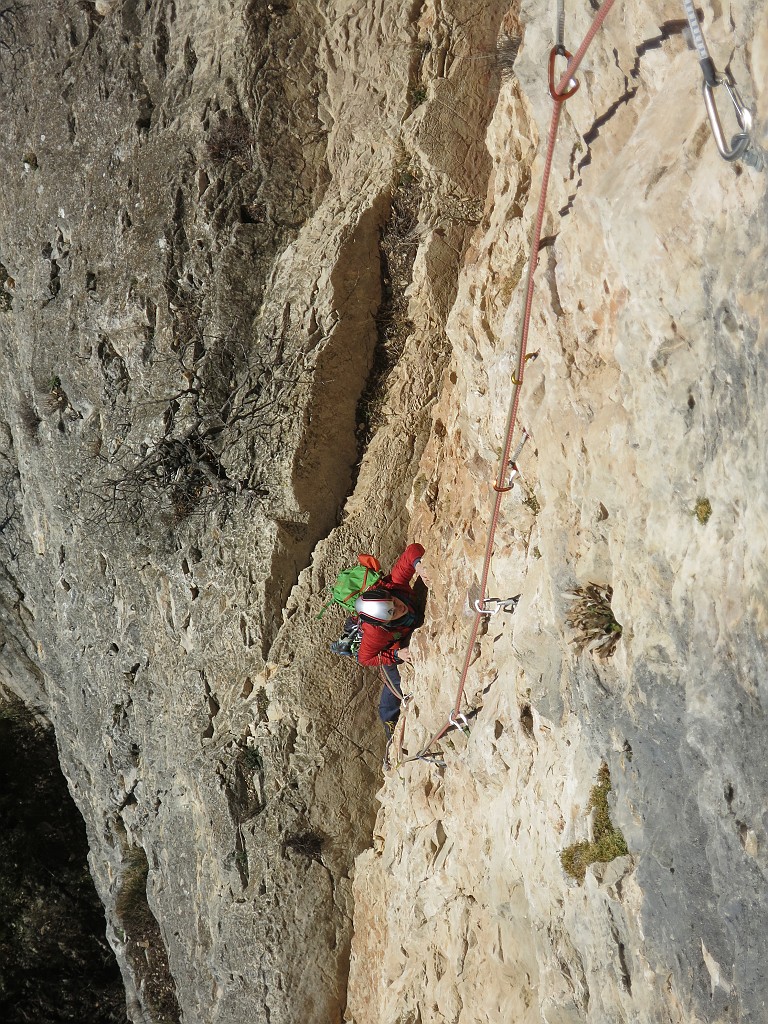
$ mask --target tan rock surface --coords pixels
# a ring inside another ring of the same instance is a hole
[[[477,712],[469,739],[454,729],[438,745],[446,766],[404,763],[385,782],[373,849],[357,860],[349,1020],[367,1022],[594,1021],[757,1021],[765,1017],[765,860],[751,822],[764,811],[765,501],[759,385],[765,357],[765,317],[760,295],[765,251],[765,177],[723,162],[717,155],[698,91],[698,68],[666,10],[617,8],[583,64],[581,87],[564,114],[543,231],[555,241],[540,253],[530,347],[542,353],[527,369],[518,422],[534,435],[519,460],[523,480],[503,502],[487,593],[496,597],[522,595],[516,614],[490,617],[469,672],[466,700]],[[428,539],[435,582],[418,652],[404,746],[413,754],[444,722],[454,700],[478,587],[516,355],[522,269],[536,201],[549,114],[544,77],[551,30],[549,13],[529,4],[515,82],[502,85],[486,139],[493,162],[483,220],[472,239],[447,329],[453,357],[413,501],[415,534]],[[558,855],[569,843],[588,837],[587,802],[602,758],[612,768],[612,810],[628,841],[631,856],[589,869],[582,887],[565,876]],[[566,590],[593,580],[613,586],[613,610],[625,629],[613,660],[603,664],[568,647]],[[765,125],[766,99],[759,61],[767,25],[761,11],[731,6],[735,34],[728,36],[728,14],[705,22],[713,54],[734,53],[734,71]],[[587,27],[586,12],[568,11],[572,49]],[[711,501],[712,518],[701,524],[693,513],[700,498]]]

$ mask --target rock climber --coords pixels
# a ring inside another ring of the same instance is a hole
[[[426,549],[420,544],[414,543],[409,545],[396,562],[390,573],[379,580],[375,587],[368,590],[357,599],[355,605],[362,629],[362,637],[357,654],[358,663],[365,666],[380,666],[389,685],[384,684],[379,703],[379,716],[390,736],[400,714],[402,693],[399,664],[411,662],[411,655],[407,647],[413,630],[423,623],[422,603],[409,584],[415,574],[428,586],[430,581],[421,564]]]

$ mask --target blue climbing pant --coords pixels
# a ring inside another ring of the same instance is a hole
[[[381,667],[388,680],[399,696],[395,696],[385,684],[382,690],[379,706],[379,717],[384,724],[397,722],[400,714],[401,702],[401,678],[397,664],[381,665]]]

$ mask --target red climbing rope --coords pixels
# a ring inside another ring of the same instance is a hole
[[[509,462],[525,367],[534,289],[534,278],[537,265],[550,176],[560,117],[565,100],[572,96],[578,87],[574,77],[588,49],[616,0],[606,0],[600,8],[576,53],[568,61],[568,65],[556,88],[552,88],[554,59],[559,53],[558,47],[554,47],[549,59],[550,92],[553,98],[553,108],[548,137],[540,194],[532,238],[528,268],[526,295],[519,336],[519,354],[517,372],[513,380],[514,390],[508,413],[505,429],[505,442],[494,487],[495,497],[485,552],[477,606],[484,606],[495,537],[503,495],[507,489],[504,485],[505,472]],[[448,721],[431,738],[416,757],[423,756],[454,724],[454,719],[458,716],[481,622],[484,612],[476,611],[466,652],[455,701]]]

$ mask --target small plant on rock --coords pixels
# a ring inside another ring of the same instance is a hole
[[[570,616],[566,621],[567,625],[578,631],[570,640],[579,653],[585,650],[593,652],[602,659],[608,658],[614,653],[622,632],[622,626],[615,620],[611,607],[612,587],[590,583],[565,594],[573,603]]]
[[[602,761],[598,774],[597,784],[592,789],[587,807],[588,812],[594,810],[593,841],[583,841],[573,844],[562,851],[560,856],[563,869],[580,883],[584,880],[587,868],[590,864],[609,861],[628,854],[627,844],[621,831],[613,825],[610,816],[607,797],[612,787],[609,770],[606,763]]]
[[[711,516],[712,512],[712,507],[708,498],[704,497],[699,497],[696,502],[693,513],[700,524],[705,525]]]
[[[521,43],[521,37],[511,37],[505,35],[500,38],[497,44],[496,57],[496,65],[502,77],[506,80],[512,80],[514,77],[514,65],[518,55]]]
[[[287,836],[283,842],[283,846],[285,850],[289,849],[303,857],[322,863],[322,848],[324,837],[321,833],[314,831],[306,831]]]
[[[533,491],[526,491],[526,497],[523,501],[523,504],[528,507],[534,516],[538,516],[541,510],[540,503]]]
[[[212,127],[207,142],[207,153],[212,162],[222,165],[232,162],[247,171],[251,168],[255,139],[251,125],[241,113],[225,113],[217,124]]]
[[[415,108],[423,104],[427,98],[427,89],[423,86],[418,86],[412,91],[411,98],[412,106]]]

